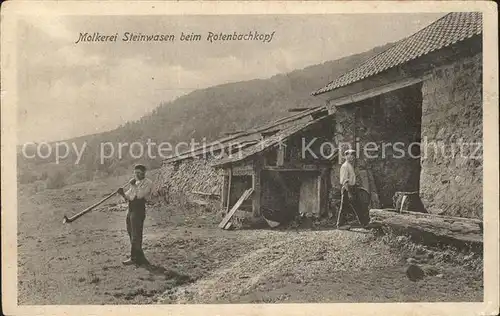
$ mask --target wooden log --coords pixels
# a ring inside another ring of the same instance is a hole
[[[371,226],[384,226],[393,229],[396,234],[408,234],[416,241],[429,245],[448,244],[460,248],[469,247],[476,251],[482,251],[483,242],[482,231],[482,220],[464,218],[412,212],[404,212],[400,213],[393,210],[370,209]]]

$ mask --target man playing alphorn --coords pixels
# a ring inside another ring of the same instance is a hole
[[[129,206],[126,221],[126,225],[131,244],[131,257],[123,262],[124,265],[138,264],[139,265],[145,265],[149,264],[144,255],[142,248],[143,230],[143,226],[145,218],[146,208],[146,202],[150,197],[152,186],[152,181],[146,178],[146,167],[143,165],[136,165],[134,168],[134,178],[130,182],[130,187],[125,193],[123,188],[119,188],[116,192],[128,201]]]

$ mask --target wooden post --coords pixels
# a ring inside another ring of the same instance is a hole
[[[277,159],[276,166],[280,166],[280,167],[284,165],[285,157],[285,148],[281,147],[277,148]]]
[[[320,201],[320,215],[325,214],[328,210],[328,200],[329,194],[328,196],[329,188],[328,182],[329,176],[329,169],[323,166],[320,170],[320,175],[318,192]]]
[[[353,125],[353,147],[352,149],[356,150],[356,156],[353,163],[353,167],[356,171],[357,164],[358,165],[357,161],[360,154],[356,149],[357,135],[357,123],[359,108],[359,106],[355,106],[354,110]]]
[[[228,182],[227,197],[226,210],[226,214],[230,209],[231,194],[232,178],[232,166],[230,166],[228,172],[229,170]]]
[[[253,195],[252,204],[252,212],[254,217],[259,217],[261,214],[261,171],[262,169],[261,164],[260,157],[254,161],[254,167],[253,165],[254,171],[252,177],[252,187],[254,191]]]
[[[228,192],[228,180],[229,176],[224,174],[223,175],[223,181],[221,195],[221,209],[227,208],[227,204],[228,198],[227,200]]]
[[[316,204],[317,208],[314,213],[316,214],[313,214],[319,217],[321,214],[321,209],[322,201],[321,197],[322,185],[322,177],[321,173],[320,173],[317,178],[317,202]]]

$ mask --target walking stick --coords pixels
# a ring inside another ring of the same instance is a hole
[[[103,203],[108,200],[112,197],[117,194],[117,191],[115,191],[113,192],[100,201],[89,207],[79,213],[76,214],[68,218],[66,215],[64,216],[63,221],[64,224],[73,222],[74,221],[80,217],[91,211]],[[128,182],[123,185],[122,186],[122,187],[129,183],[130,182]]]

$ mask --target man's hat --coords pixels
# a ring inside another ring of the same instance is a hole
[[[346,155],[351,154],[357,152],[353,149],[348,149],[343,153]]]
[[[147,171],[146,170],[146,167],[144,165],[140,164],[136,164],[134,167],[134,169],[137,169],[142,171],[143,172]]]

